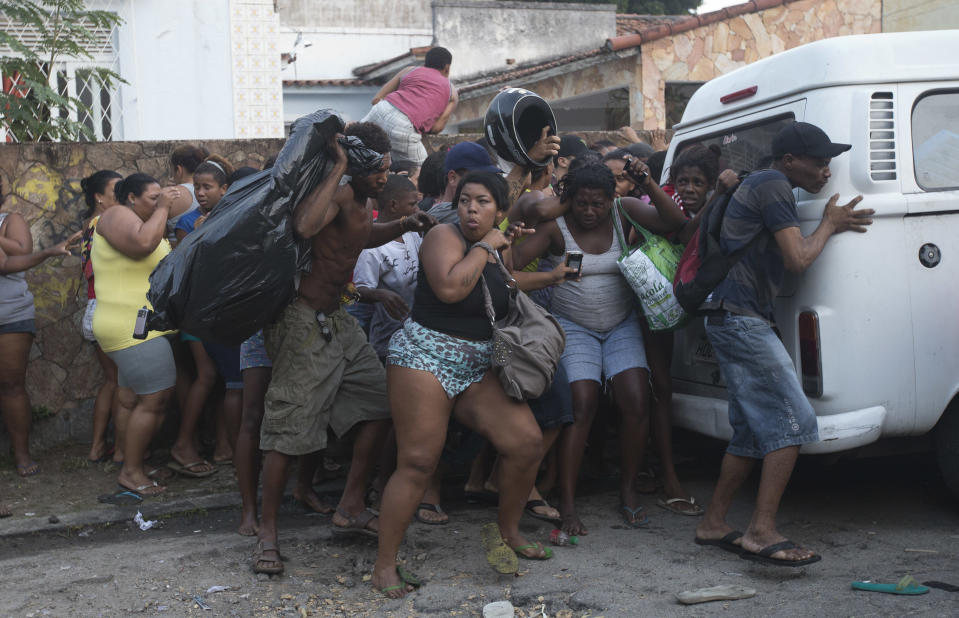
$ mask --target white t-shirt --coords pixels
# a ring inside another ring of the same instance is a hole
[[[415,232],[406,232],[403,236],[382,246],[362,251],[355,266],[353,284],[358,287],[386,289],[400,295],[412,310],[419,264],[418,254],[422,240],[421,236]],[[369,341],[379,356],[384,358],[387,354],[390,337],[402,326],[403,321],[391,318],[382,305],[377,302],[370,325]]]

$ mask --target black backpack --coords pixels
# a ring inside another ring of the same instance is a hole
[[[752,248],[757,245],[762,236],[761,231],[745,246],[729,255],[723,254],[720,247],[720,236],[723,220],[730,200],[748,174],[744,172],[739,175],[740,180],[737,184],[712,199],[700,220],[699,227],[688,244],[680,260],[674,280],[674,294],[680,304],[689,315],[696,315],[708,296],[725,278],[732,267]]]

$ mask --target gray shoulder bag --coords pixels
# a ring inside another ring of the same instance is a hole
[[[481,277],[487,314],[492,325],[492,367],[508,396],[519,401],[539,398],[550,386],[565,345],[565,333],[555,318],[518,288],[515,280],[503,263],[498,253],[494,252],[497,263],[504,275],[509,289],[509,309],[505,318],[497,322],[492,301],[485,277]]]

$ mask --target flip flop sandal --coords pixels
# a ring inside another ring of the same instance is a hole
[[[282,557],[275,543],[266,543],[259,539],[254,552],[254,562],[252,567],[253,573],[262,573],[270,575],[274,575],[283,574],[285,567],[282,561]],[[264,558],[263,555],[266,551],[276,551],[278,558],[276,560]],[[267,563],[271,563],[275,566],[259,566],[260,562]]]
[[[416,576],[407,570],[404,566],[398,565],[396,571],[401,580],[406,584],[411,586],[415,589],[422,586],[422,581]]]
[[[623,519],[627,526],[635,529],[648,527],[649,523],[649,518],[644,514],[645,509],[641,506],[633,509],[625,505],[621,505],[620,509]],[[638,518],[640,514],[642,514],[642,518]]]
[[[515,574],[519,567],[518,556],[506,543],[502,537],[497,523],[489,523],[482,526],[481,531],[481,538],[486,554],[486,560],[497,573],[504,574]]]
[[[146,476],[150,479],[158,481],[169,480],[167,479],[173,478],[174,474],[170,469],[162,467],[155,467],[157,468],[152,468],[146,472]],[[122,462],[116,465],[122,466]]]
[[[694,538],[694,542],[699,545],[708,546],[714,546],[726,551],[740,555],[743,551],[742,546],[733,542],[743,537],[743,532],[739,531],[732,531],[720,539],[706,539],[698,537]]]
[[[535,511],[534,508],[550,507],[547,501],[540,499],[535,500],[529,500],[526,504],[524,508],[525,513],[531,517],[539,520],[546,521],[551,523],[558,524],[562,521],[561,517],[550,517]]]
[[[815,554],[807,559],[799,560],[778,559],[771,556],[778,551],[793,549],[799,549],[799,546],[791,541],[787,540],[763,548],[759,553],[754,553],[744,549],[740,554],[740,558],[772,566],[799,567],[821,561],[821,555]]]
[[[687,605],[692,604],[721,600],[738,600],[754,597],[757,593],[756,589],[738,585],[720,585],[711,587],[677,593],[675,596],[679,602]]]
[[[169,469],[176,473],[186,477],[195,478],[206,478],[218,472],[215,466],[204,460],[200,460],[187,464],[181,464],[175,461],[172,461],[166,464]],[[205,471],[195,471],[194,468],[205,465],[214,467]]]
[[[666,510],[676,514],[688,516],[698,516],[703,515],[705,511],[702,507],[695,503],[695,498],[691,496],[688,498],[672,498],[664,500],[660,498],[657,502],[658,506]],[[686,510],[680,509],[675,507],[676,504],[687,504],[694,508]]]
[[[25,465],[21,466],[19,465],[15,466],[19,476],[24,478],[33,476],[39,474],[41,470],[39,464],[36,462],[31,460],[31,462]],[[28,470],[33,469],[32,472]]]
[[[125,489],[113,494],[107,494],[98,496],[98,502],[107,504],[111,504],[120,506],[137,504],[143,501],[143,497],[138,493]]]
[[[530,560],[547,560],[553,558],[553,553],[552,548],[546,547],[544,548],[540,543],[534,543],[513,548],[513,550],[519,558]],[[542,549],[545,553],[541,556],[530,556],[522,552],[529,549]]]
[[[118,488],[122,491],[128,491],[142,496],[143,497],[150,497],[157,496],[165,492],[167,488],[158,484],[156,481],[133,488],[126,487],[118,483]]]
[[[378,516],[369,508],[365,508],[360,514],[355,517],[350,515],[338,507],[335,512],[348,520],[347,526],[332,525],[332,533],[336,535],[353,535],[358,534],[373,538],[378,538],[378,532],[367,527],[370,522]]]
[[[445,514],[445,513],[439,504],[420,503],[415,514],[416,521],[428,525],[447,525],[449,522],[449,518],[443,520],[435,521],[426,519],[420,516],[419,511],[422,510],[431,511],[438,514]]]
[[[897,584],[887,583],[881,583],[869,581],[856,581],[851,584],[852,588],[858,590],[887,593],[901,595],[918,595],[928,593],[930,588],[920,584],[910,575],[906,575]]]

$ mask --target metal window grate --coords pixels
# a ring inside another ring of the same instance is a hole
[[[869,165],[870,177],[875,181],[897,180],[896,131],[895,103],[893,92],[874,92],[871,96],[869,104]]]
[[[116,84],[113,91],[101,90],[90,77],[88,69],[92,67],[104,67],[119,73],[118,27],[108,28],[91,28],[96,37],[95,42],[87,47],[93,59],[57,61],[56,70],[51,72],[50,83],[62,93],[76,96],[89,106],[92,113],[80,112],[77,120],[90,128],[98,140],[122,139],[122,112]],[[35,47],[39,41],[39,32],[35,26],[17,22],[0,12],[0,28],[28,47]],[[87,0],[88,7],[123,14],[130,0]],[[11,140],[12,136],[4,131],[4,127],[0,121],[0,143]],[[13,55],[12,50],[6,45],[0,45],[0,55]],[[67,110],[53,109],[52,113],[65,118],[68,114]],[[77,114],[71,110],[70,115]]]

